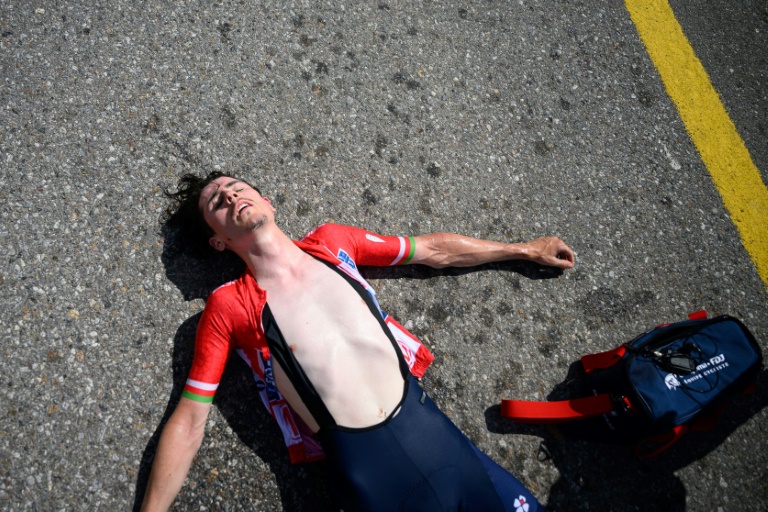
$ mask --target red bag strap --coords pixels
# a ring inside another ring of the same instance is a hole
[[[691,320],[703,320],[708,318],[708,315],[706,310],[702,309],[691,313],[689,313],[688,318]]]
[[[626,347],[623,345],[609,351],[585,355],[581,357],[581,362],[586,373],[590,373],[595,370],[608,368],[618,362],[626,354]]]
[[[615,407],[609,394],[601,394],[594,396],[569,400],[546,402],[515,400],[502,400],[501,407],[501,415],[522,423],[537,423],[541,424],[558,423],[589,418],[611,412]]]

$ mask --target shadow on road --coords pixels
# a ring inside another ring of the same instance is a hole
[[[422,265],[410,265],[391,267],[362,267],[361,272],[366,279],[427,279],[445,276],[459,276],[482,271],[498,271],[515,273],[532,280],[557,278],[563,274],[563,270],[525,261],[508,261],[506,262],[492,263],[470,267],[450,267],[442,269],[437,269]]]

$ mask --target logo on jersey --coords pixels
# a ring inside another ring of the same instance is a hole
[[[339,249],[337,256],[338,259],[343,263],[347,265],[353,269],[357,269],[356,265],[354,261],[343,249]]]
[[[266,384],[266,388],[267,394],[269,401],[274,401],[279,400],[280,396],[274,380],[273,370],[271,364],[265,367],[264,372]]]
[[[273,409],[274,417],[280,425],[286,439],[287,445],[292,445],[301,441],[301,436],[295,424],[291,413],[286,403],[282,402],[274,405]]]
[[[514,505],[516,509],[516,512],[528,512],[530,506],[527,502],[527,500],[524,496],[520,495],[514,502]]]
[[[396,340],[399,346],[403,356],[410,369],[412,368],[416,361],[415,354],[402,340],[396,337]]]
[[[384,243],[384,240],[369,233],[367,233],[365,237],[367,239],[370,241],[378,243]]]

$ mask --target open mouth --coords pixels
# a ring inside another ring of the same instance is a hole
[[[237,208],[235,213],[236,217],[239,217],[242,212],[251,205],[245,202],[242,202]]]

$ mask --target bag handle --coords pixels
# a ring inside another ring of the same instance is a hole
[[[614,402],[609,394],[601,394],[590,397],[550,402],[515,400],[502,400],[501,407],[501,416],[523,423],[530,423],[551,424],[584,419],[608,413],[614,410]]]
[[[581,356],[581,362],[585,372],[588,374],[598,369],[605,369],[611,367],[623,358],[627,351],[625,344],[608,351]]]

